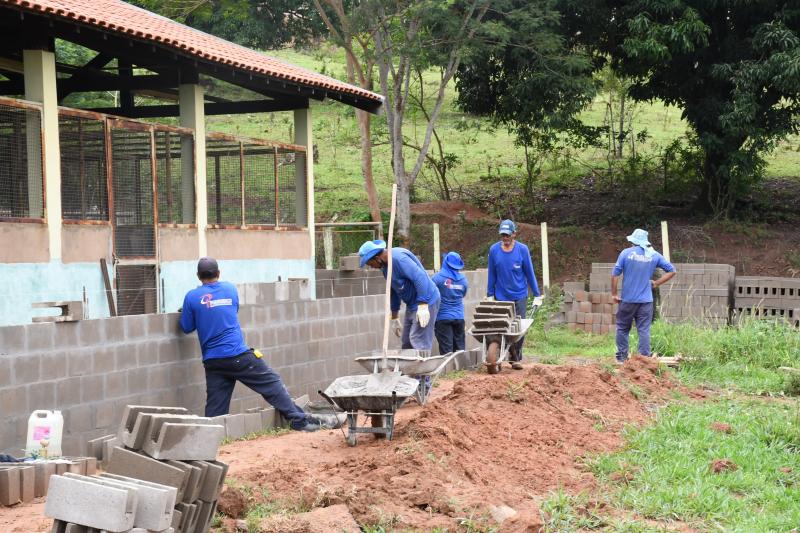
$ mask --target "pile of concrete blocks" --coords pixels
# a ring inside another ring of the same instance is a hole
[[[106,473],[100,476],[71,474],[57,475],[51,478],[44,515],[55,519],[53,532],[84,531],[87,527],[110,532],[144,533],[148,532],[183,533],[205,532],[209,530],[227,471],[227,465],[216,460],[217,451],[226,434],[226,428],[219,420],[190,414],[185,408],[130,405],[125,409],[117,435],[89,442],[94,452],[105,453]]]
[[[59,459],[47,460],[39,460],[27,462],[16,462],[0,463],[0,506],[10,506],[31,501],[47,494],[51,476],[71,473],[85,475],[94,475],[97,469],[97,460],[93,457],[64,457]]]
[[[740,320],[745,317],[772,318],[786,321],[796,327],[800,327],[800,279],[794,278],[738,276],[735,281],[733,314],[736,320]]]
[[[735,276],[735,266],[722,264],[674,264],[677,274],[671,281],[661,286],[655,295],[655,300],[659,316],[670,322],[691,322],[707,325],[720,326],[728,324]],[[593,263],[590,278],[590,292],[609,292],[611,284],[611,274],[614,264],[610,263]],[[624,284],[624,279],[620,279],[620,293]],[[663,274],[660,270],[656,270],[656,278]]]
[[[561,308],[561,320],[570,330],[580,330],[594,334],[606,334],[615,331],[616,315],[618,305],[614,302],[610,292],[586,291],[585,282],[565,282],[563,286],[564,296],[564,302]]]
[[[518,333],[521,329],[520,318],[516,316],[515,306],[513,302],[490,300],[483,300],[476,306],[473,317],[472,326],[472,333],[477,334],[493,334]]]
[[[290,278],[289,280],[264,283],[253,283],[237,284],[236,286],[239,296],[240,305],[266,305],[278,302],[311,300],[310,283],[307,278]]]
[[[338,268],[342,271],[354,271],[360,269],[360,258],[358,254],[352,254],[345,256],[341,256],[339,261],[340,267]]]

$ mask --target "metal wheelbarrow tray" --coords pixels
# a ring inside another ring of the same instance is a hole
[[[470,328],[467,333],[481,343],[482,355],[482,360],[487,367],[488,372],[492,374],[499,372],[501,363],[507,360],[511,346],[524,336],[533,323],[533,318],[524,318],[520,320],[519,331],[513,332],[485,332],[475,331],[474,327]]]
[[[348,425],[347,443],[351,446],[356,446],[358,433],[371,433],[391,439],[393,434],[394,416],[397,409],[418,389],[419,381],[407,376],[403,376],[398,372],[381,372],[381,373],[339,377],[324,392],[319,391],[320,395],[335,407],[339,407],[347,413]],[[362,411],[372,419],[372,426],[358,426],[358,413]]]
[[[376,373],[384,370],[383,365],[386,360],[387,369],[395,372],[399,371],[402,375],[413,376],[427,379],[420,379],[420,383],[415,395],[417,402],[421,405],[425,404],[434,382],[450,361],[464,351],[458,351],[436,356],[431,356],[429,351],[406,349],[404,350],[392,350],[385,356],[380,352],[374,352],[372,356],[359,357],[354,360],[362,365],[366,370]]]

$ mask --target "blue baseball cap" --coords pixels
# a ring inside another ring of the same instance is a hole
[[[461,270],[465,267],[463,260],[457,252],[450,252],[445,255],[443,263],[453,270]]]
[[[373,241],[367,241],[363,243],[359,250],[360,262],[360,267],[364,267],[367,262],[386,249],[386,242],[382,240],[375,240]]]
[[[502,221],[499,227],[499,234],[511,234],[516,231],[516,227],[513,221],[508,219]]]

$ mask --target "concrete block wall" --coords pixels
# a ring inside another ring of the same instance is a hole
[[[64,417],[63,454],[80,456],[89,440],[113,433],[127,405],[182,406],[197,414],[203,414],[205,399],[205,378],[196,334],[184,335],[178,330],[178,313],[120,317],[64,323],[46,323],[0,327],[0,452],[21,455],[25,445],[28,417],[35,409],[59,409]],[[364,373],[364,369],[353,361],[354,357],[379,349],[382,341],[384,295],[302,300],[296,299],[260,305],[243,305],[240,310],[240,321],[248,344],[263,351],[267,362],[280,373],[293,397],[309,394],[313,398],[339,376]],[[266,406],[265,401],[245,387],[237,384],[231,406],[231,413],[243,413],[252,408]],[[471,287],[466,302],[468,321],[476,304],[486,293],[486,271],[466,272]],[[390,335],[392,347],[399,347],[398,340]],[[468,347],[475,347],[473,340],[468,339]]]
[[[782,319],[797,327],[800,327],[800,279],[793,278],[761,277],[740,276],[735,279],[733,316],[737,319],[745,317],[771,318]]]
[[[735,269],[732,265],[716,264],[674,264],[677,274],[671,281],[659,288],[656,303],[661,317],[670,322],[695,322],[713,326],[726,325],[729,320],[729,311],[732,304]],[[590,278],[590,291],[610,291],[611,273],[614,265],[610,263],[593,263]],[[624,278],[620,283],[624,284]]]
[[[379,270],[371,269],[341,270],[331,270],[317,269],[316,274],[316,294],[318,299],[327,298],[384,294],[385,288],[385,280]]]

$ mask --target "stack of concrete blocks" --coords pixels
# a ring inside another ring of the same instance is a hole
[[[588,333],[597,334],[606,334],[615,331],[617,305],[613,300],[610,292],[586,291],[584,282],[565,282],[563,287],[564,293],[564,302],[561,309],[563,323],[571,330],[581,330]]]
[[[25,444],[31,410],[59,408],[64,416],[63,453],[72,456],[83,454],[88,442],[115,433],[126,405],[177,405],[202,414],[206,399],[205,374],[196,334],[186,335],[179,330],[177,313],[164,314],[139,315],[72,322],[0,327],[0,377],[0,409],[4,425],[0,435],[0,453],[16,454]],[[384,298],[382,289],[375,295],[309,300],[290,300],[261,305],[241,305],[239,319],[248,345],[261,350],[268,365],[280,374],[292,398],[308,394],[316,403],[318,390],[325,390],[337,377],[362,373],[366,370],[353,360],[358,356],[370,354],[381,345],[384,320]],[[464,301],[468,328],[471,322],[473,308],[486,293],[486,271],[466,271],[470,291]],[[268,407],[262,397],[241,384],[236,385],[231,404],[230,413],[246,413],[248,409]],[[474,348],[478,342],[467,336],[467,348]],[[399,340],[391,335],[391,348],[399,348]],[[375,271],[379,285],[384,282],[380,273]],[[113,442],[106,447],[113,450]]]
[[[169,510],[170,518],[166,525],[177,533],[191,533],[208,531],[215,512],[217,500],[227,472],[227,465],[216,460],[218,448],[226,433],[224,421],[189,414],[186,408],[130,405],[125,410],[116,437],[102,442],[116,441],[120,444],[111,451],[106,470],[112,479],[135,478],[142,483],[169,487],[174,493]],[[53,516],[66,522],[76,522],[66,517]],[[170,530],[166,528],[157,529],[140,526],[151,531]],[[84,522],[75,523],[96,527]]]
[[[239,296],[240,305],[265,305],[277,302],[311,300],[310,283],[307,278],[295,278],[284,281],[265,283],[253,283],[237,284],[236,286]]]
[[[94,457],[76,457],[72,458],[62,458],[54,460],[39,460],[28,462],[20,462],[0,463],[0,506],[9,506],[29,502],[36,498],[42,497],[47,494],[51,476],[71,473],[85,475],[94,475],[97,469],[97,462]]]
[[[728,324],[732,300],[732,295],[735,277],[735,266],[722,264],[674,264],[677,274],[673,279],[659,288],[656,295],[657,315],[670,322],[688,322],[713,326],[723,326]],[[614,265],[610,263],[593,263],[590,278],[590,291],[610,291],[611,273]],[[621,291],[625,281],[621,278],[619,291]],[[657,270],[656,277],[664,274]]]
[[[511,334],[518,333],[521,328],[520,318],[516,316],[515,306],[513,302],[489,300],[483,300],[476,307],[473,316],[472,332],[476,334]]]
[[[349,257],[343,257],[343,267],[338,270],[316,270],[316,295],[317,299],[373,295],[383,294],[385,290],[385,281],[380,271],[373,269],[359,269],[356,255],[355,268],[349,268],[354,266],[348,262]]]
[[[800,279],[795,278],[761,277],[737,276],[735,283],[733,316],[738,321],[746,317],[767,318],[782,320],[796,327],[800,327]]]

